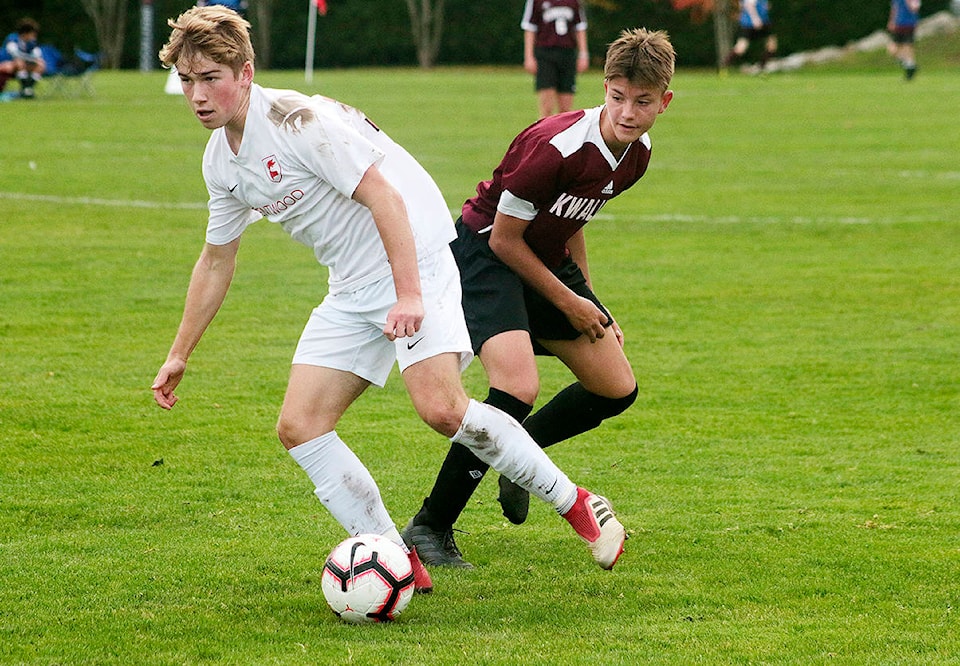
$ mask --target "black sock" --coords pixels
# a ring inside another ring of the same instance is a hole
[[[620,398],[606,398],[588,391],[578,382],[565,388],[539,410],[524,421],[524,426],[534,440],[543,448],[595,428],[605,419],[619,414],[628,408],[636,399],[638,392],[637,386],[628,396]]]
[[[488,469],[488,465],[480,460],[466,447],[457,443],[453,443],[441,467],[430,495],[425,501],[420,511],[414,518],[414,525],[427,524],[437,530],[447,530],[454,524]],[[533,407],[511,395],[495,388],[490,388],[488,396],[484,402],[505,412],[521,423]]]

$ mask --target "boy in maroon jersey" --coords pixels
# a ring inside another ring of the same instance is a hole
[[[487,374],[490,387],[486,402],[518,419],[542,448],[597,427],[602,420],[619,414],[632,404],[639,392],[630,364],[623,351],[623,332],[592,290],[582,227],[611,199],[630,187],[643,175],[649,162],[651,142],[647,132],[674,96],[668,88],[674,71],[675,52],[665,32],[639,29],[624,32],[607,50],[603,106],[555,115],[541,120],[518,134],[490,180],[479,183],[476,196],[465,202],[457,224],[458,238],[451,243],[461,274],[463,305],[473,347]],[[452,527],[488,468],[466,448],[454,443],[441,468],[430,496],[401,533],[427,564],[470,568],[453,541]],[[553,355],[570,368],[577,380],[528,418],[540,387],[535,354]],[[499,501],[507,518],[518,525],[526,519],[529,498],[528,493],[501,476]]]
[[[521,26],[524,32],[524,69],[535,76],[535,89],[537,93],[539,114],[541,118],[560,112],[570,111],[573,106],[577,74],[586,71],[589,65],[589,56],[587,42],[587,21],[584,3],[579,0],[526,0]]]

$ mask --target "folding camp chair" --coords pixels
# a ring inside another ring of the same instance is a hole
[[[78,48],[74,48],[74,58],[67,60],[60,57],[55,68],[51,68],[51,62],[47,62],[48,72],[44,79],[50,83],[52,92],[57,95],[74,97],[82,93],[92,97],[95,91],[92,80],[93,75],[99,68],[99,54],[89,53]]]

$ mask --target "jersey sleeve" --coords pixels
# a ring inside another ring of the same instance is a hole
[[[538,32],[540,20],[540,11],[539,4],[533,0],[527,0],[525,6],[520,25],[522,30],[530,32]]]
[[[230,190],[230,186],[223,182],[217,175],[211,159],[212,144],[208,143],[202,165],[203,176],[208,193],[208,220],[206,234],[206,242],[212,245],[225,245],[238,238],[249,225],[260,219],[261,215],[233,195]]]
[[[250,208],[232,196],[226,187],[221,185],[212,185],[208,182],[208,208],[209,214],[206,235],[206,241],[212,245],[225,245],[239,237],[248,226],[261,218],[260,214]]]
[[[521,134],[508,151],[501,165],[501,196],[497,207],[501,212],[523,219],[533,219],[541,207],[548,204],[556,194],[562,165],[562,158],[558,150],[548,142],[539,137]]]
[[[513,193],[505,189],[501,194],[497,207],[498,212],[520,219],[529,221],[534,219],[537,215],[538,209],[534,204],[513,194]]]
[[[575,31],[584,31],[588,29],[587,10],[584,2],[577,2],[577,9],[575,21]]]

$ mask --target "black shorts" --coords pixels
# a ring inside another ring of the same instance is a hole
[[[582,335],[552,303],[523,283],[518,276],[493,253],[488,244],[489,233],[475,234],[458,219],[457,226],[458,238],[450,244],[461,274],[462,304],[474,354],[478,354],[485,341],[498,334],[515,330],[523,330],[529,332],[537,355],[551,355],[536,340],[573,340]],[[580,269],[574,261],[568,258],[553,273],[571,290],[596,304],[607,317],[607,326],[612,325],[612,317],[589,287]]]
[[[535,87],[537,91],[545,89],[556,89],[558,93],[575,94],[575,87],[577,60],[577,49],[554,47],[535,47],[534,53],[537,64],[537,72],[535,78]]]
[[[892,41],[896,44],[913,44],[915,41],[915,26],[896,26],[890,33]]]
[[[767,37],[772,34],[771,25],[767,24],[759,28],[741,26],[737,37],[748,39],[746,41],[753,42]]]

